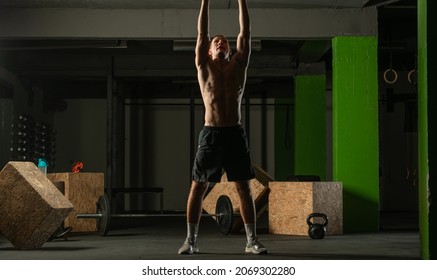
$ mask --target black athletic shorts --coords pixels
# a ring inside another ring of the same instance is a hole
[[[192,180],[199,182],[220,182],[222,174],[222,170],[226,171],[228,181],[238,181],[249,180],[255,177],[255,173],[252,167],[250,152],[248,146],[246,132],[240,125],[231,127],[216,127],[204,126],[199,135],[198,150],[194,162],[192,174]]]

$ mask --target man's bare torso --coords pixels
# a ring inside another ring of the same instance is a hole
[[[205,126],[211,126],[224,127],[238,125],[241,123],[241,102],[246,80],[246,68],[240,65],[236,57],[233,57],[230,61],[224,60],[215,60],[209,59],[205,65],[198,69],[198,78],[204,104],[205,108]]]

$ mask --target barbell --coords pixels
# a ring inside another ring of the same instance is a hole
[[[96,219],[96,225],[98,233],[102,236],[107,235],[110,226],[111,218],[134,218],[157,217],[171,217],[186,216],[186,214],[165,213],[157,214],[142,213],[140,214],[111,214],[109,199],[106,194],[100,196],[96,204],[96,213],[76,213],[76,219]],[[229,234],[232,228],[234,215],[232,203],[229,197],[225,195],[221,195],[217,200],[215,211],[215,214],[201,214],[201,216],[207,216],[216,217],[216,223],[219,231],[224,235]]]

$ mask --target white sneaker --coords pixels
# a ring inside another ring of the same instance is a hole
[[[254,239],[246,244],[245,253],[260,254],[267,254],[269,253],[267,249],[265,247],[258,239]]]
[[[191,254],[198,253],[199,251],[198,244],[190,238],[187,238],[182,246],[178,251],[178,254]]]

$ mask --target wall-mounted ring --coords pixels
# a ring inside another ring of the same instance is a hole
[[[398,77],[398,76],[397,72],[393,69],[389,68],[391,69],[387,69],[384,73],[384,79],[386,83],[391,84],[395,83],[397,81]],[[392,74],[393,72],[393,78],[394,79],[390,80],[387,78],[387,74],[391,72]]]
[[[411,78],[414,73],[416,73],[416,74],[417,75],[417,72],[414,68],[413,70],[409,71],[408,76],[407,75],[408,81],[411,83],[409,84],[417,83],[417,76],[416,76],[416,80],[416,81],[412,81],[412,80]]]

